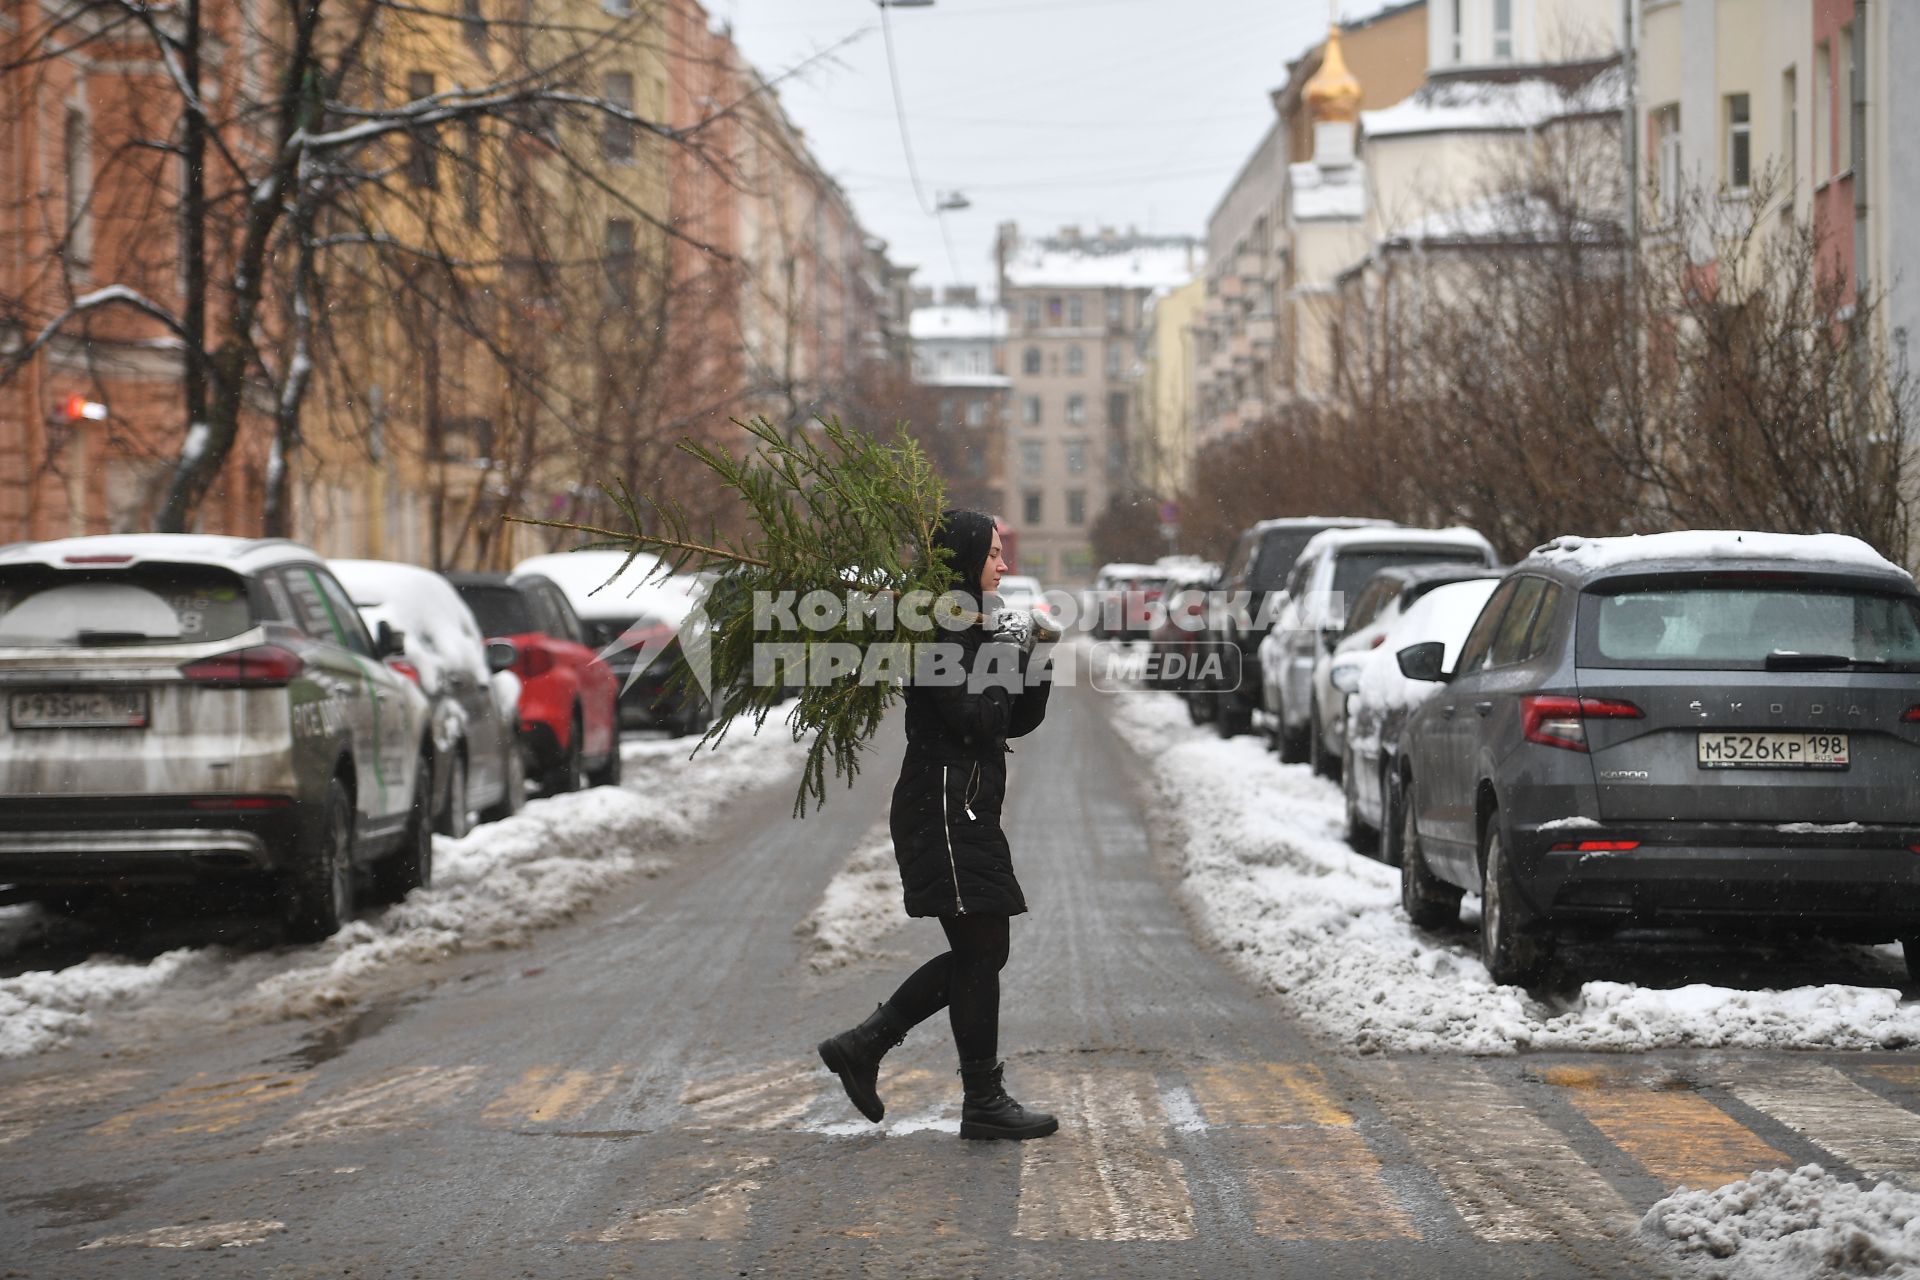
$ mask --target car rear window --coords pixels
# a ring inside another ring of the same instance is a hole
[[[222,641],[247,631],[255,624],[244,579],[228,571],[211,567],[153,564],[112,571],[66,571],[23,565],[0,571],[0,646],[30,648],[95,647]]]
[[[474,615],[484,636],[495,637],[534,633],[544,630],[536,621],[529,603],[519,590],[505,586],[475,586],[460,586],[459,593]]]
[[[661,620],[646,614],[629,619],[596,618],[582,620],[588,636],[587,644],[602,650],[629,632],[640,632],[663,624]]]
[[[1314,535],[1322,530],[1315,527],[1298,529],[1274,530],[1263,535],[1255,562],[1251,568],[1248,590],[1256,591],[1272,591],[1281,589],[1301,552]]]
[[[1583,666],[1763,670],[1771,654],[1829,655],[1856,662],[1920,671],[1920,605],[1908,598],[1844,587],[1789,586],[1640,588],[1583,598],[1577,656]]]
[[[1354,549],[1336,555],[1331,589],[1343,600],[1352,600],[1374,574],[1385,568],[1432,563],[1476,562],[1482,558],[1477,549],[1470,546],[1450,547],[1439,546],[1431,548],[1394,549],[1390,548]]]

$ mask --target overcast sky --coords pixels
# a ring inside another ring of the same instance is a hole
[[[1065,223],[1203,235],[1208,215],[1273,118],[1268,92],[1283,83],[1286,64],[1325,32],[1328,0],[938,0],[932,8],[898,8],[890,13],[907,125],[926,202],[947,191],[964,191],[972,207],[935,219],[916,200],[889,87],[886,53],[874,0],[708,0],[712,12],[729,22],[747,58],[770,78],[864,29],[864,35],[782,84],[781,100],[823,164],[848,190],[866,227],[888,241],[893,261],[917,266],[916,283],[992,285],[989,252],[997,223],[1017,219],[1024,232],[1048,232]],[[941,233],[942,221],[952,241],[951,263]],[[1342,11],[1377,6],[1342,0]]]

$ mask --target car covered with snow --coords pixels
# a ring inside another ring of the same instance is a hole
[[[1467,576],[1452,568],[1404,569],[1376,575],[1376,584],[1391,576],[1403,579],[1393,603],[1362,632],[1379,627],[1377,641],[1336,655],[1332,682],[1345,693],[1344,758],[1341,779],[1345,802],[1347,840],[1362,852],[1376,847],[1391,866],[1398,862],[1392,782],[1398,767],[1401,732],[1412,710],[1438,687],[1430,682],[1408,680],[1398,668],[1397,650],[1420,643],[1439,642],[1444,646],[1443,665],[1450,665],[1484,604],[1497,585],[1500,575],[1491,569]]]
[[[1437,641],[1398,649],[1402,674],[1438,685],[1407,721],[1400,779],[1402,901],[1417,926],[1450,921],[1464,892],[1482,894],[1481,955],[1497,982],[1528,981],[1542,972],[1562,935],[1643,926],[1681,926],[1905,944],[1909,968],[1920,977],[1920,655],[1920,593],[1910,575],[1850,536],[1696,531],[1623,538],[1560,538],[1537,549],[1500,582],[1451,664]]]
[[[1310,760],[1316,772],[1332,776],[1339,757],[1330,753],[1322,729],[1327,719],[1322,708],[1322,687],[1332,689],[1316,671],[1330,655],[1348,622],[1348,604],[1356,602],[1365,584],[1381,569],[1398,566],[1465,563],[1486,566],[1498,561],[1492,547],[1481,534],[1469,528],[1422,529],[1394,528],[1333,528],[1317,534],[1303,548],[1286,581],[1286,598],[1257,650],[1261,704],[1267,715],[1270,741],[1284,761]]]
[[[61,908],[118,897],[124,904],[272,892],[295,937],[326,937],[351,915],[360,881],[382,898],[395,898],[431,879],[432,849],[424,701],[408,680],[382,660],[401,653],[405,638],[389,626],[369,630],[319,555],[293,541],[189,535],[110,535],[0,547],[0,692],[7,706],[0,732],[0,882]]]
[[[707,584],[695,575],[666,575],[658,558],[642,553],[633,557],[616,550],[585,550],[532,556],[516,564],[512,575],[539,574],[557,583],[582,622],[588,643],[610,666],[620,686],[620,719],[622,726],[660,728],[679,736],[704,731],[712,719],[712,700],[705,688],[683,676],[685,646],[703,644],[704,614],[697,608]]]
[[[516,813],[525,801],[525,769],[515,733],[514,703],[497,686],[498,675],[505,672],[507,654],[491,655],[476,619],[452,585],[438,573],[413,565],[384,561],[341,559],[329,563],[370,627],[386,623],[406,633],[407,643],[400,669],[411,674],[430,701],[431,732],[429,738],[437,831],[456,838],[470,831],[475,815],[489,822]]]

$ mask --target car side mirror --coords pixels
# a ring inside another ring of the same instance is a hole
[[[509,669],[517,662],[519,656],[517,648],[510,640],[492,640],[487,642],[487,664],[489,672],[496,674]]]
[[[382,659],[400,656],[405,653],[405,632],[392,626],[389,622],[383,620],[378,623],[375,639],[376,656]]]
[[[1443,670],[1445,647],[1442,641],[1428,641],[1403,648],[1397,652],[1396,659],[1402,674],[1408,679],[1429,682],[1445,682],[1449,677]]]

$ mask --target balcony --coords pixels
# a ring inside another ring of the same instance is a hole
[[[1216,293],[1218,297],[1235,302],[1245,296],[1245,286],[1241,278],[1235,274],[1229,274],[1220,278],[1217,282]]]
[[[1240,332],[1232,338],[1228,346],[1228,352],[1235,365],[1250,363],[1254,355],[1253,343],[1249,332]]]
[[[1272,345],[1276,338],[1276,321],[1272,315],[1251,317],[1245,323],[1245,335],[1249,341],[1257,347],[1267,347]]]

